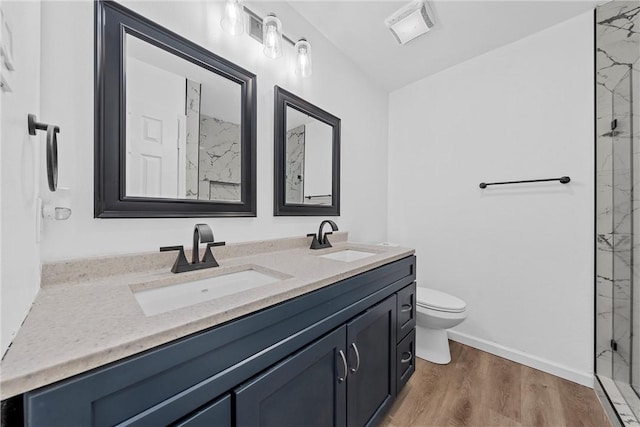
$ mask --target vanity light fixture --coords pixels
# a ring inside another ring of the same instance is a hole
[[[281,22],[274,13],[271,13],[263,19],[263,51],[266,56],[273,59],[281,57],[283,52],[282,42],[283,44],[282,24]]]
[[[250,36],[263,45],[263,51],[266,56],[273,59],[283,56],[283,42],[286,42],[294,46],[296,57],[296,66],[295,70],[296,74],[305,77],[310,76],[312,72],[311,53],[311,44],[304,38],[300,38],[297,43],[282,32],[282,23],[278,17],[272,12],[264,18],[260,17],[257,13],[242,5],[242,0],[227,0],[225,8],[225,18],[220,22],[224,29],[226,16],[232,12],[227,12],[231,4],[235,4],[239,9],[239,13],[242,18],[240,21],[244,23],[244,14],[248,16],[247,32]]]
[[[312,68],[311,47],[310,43],[304,38],[300,38],[295,45],[296,56],[296,73],[302,77],[309,77],[312,73]]]
[[[426,1],[422,0],[414,0],[401,8],[385,20],[385,24],[399,43],[403,45],[410,41],[427,32],[434,26],[433,16],[428,7]]]
[[[232,35],[241,35],[244,31],[244,9],[242,4],[242,0],[226,0],[224,13],[220,23],[224,31]]]

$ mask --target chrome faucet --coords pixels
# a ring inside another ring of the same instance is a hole
[[[323,234],[323,229],[325,224],[329,224],[333,231],[338,231],[338,227],[334,221],[328,220],[323,220],[320,224],[317,236],[312,233],[306,235],[313,238],[310,249],[319,249],[328,248],[332,247],[332,246],[327,237],[327,236],[332,234],[332,232],[328,232]]]
[[[215,267],[218,267],[219,265],[212,253],[211,248],[215,246],[223,246],[226,242],[215,242],[212,230],[207,224],[195,224],[193,235],[192,262],[188,262],[185,255],[183,246],[176,246],[160,247],[161,252],[177,250],[179,251],[178,255],[171,270],[174,273],[178,273]],[[204,255],[201,262],[199,258],[199,249],[200,243],[207,243]]]

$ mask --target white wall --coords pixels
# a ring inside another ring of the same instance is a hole
[[[342,215],[336,220],[342,230],[348,230],[352,239],[358,241],[382,241],[386,239],[387,143],[387,120],[388,98],[386,92],[376,87],[340,53],[287,4],[258,2],[254,7],[261,15],[274,10],[282,20],[286,34],[293,38],[305,35],[313,45],[314,63],[313,76],[302,81],[293,74],[291,57],[272,61],[262,54],[261,45],[247,35],[236,37],[223,33],[219,25],[222,2],[142,2],[124,1],[126,6],[257,74],[258,101],[257,152],[257,218],[206,219],[213,229],[217,239],[233,242],[298,235],[314,232],[322,218],[288,217],[273,217],[273,85],[280,85],[342,119]],[[42,69],[42,115],[59,124],[63,131],[59,136],[60,186],[70,187],[70,202],[73,214],[68,221],[47,222],[42,244],[42,262],[95,255],[157,250],[159,246],[171,244],[189,244],[192,226],[201,219],[93,219],[93,151],[94,16],[93,3],[87,0],[80,2],[43,2],[42,7],[43,22]]]
[[[0,94],[1,112],[1,133],[0,141],[2,209],[0,220],[1,242],[0,272],[1,326],[1,356],[5,352],[27,313],[33,299],[38,292],[40,279],[40,246],[36,240],[36,204],[39,176],[47,176],[39,173],[41,147],[44,143],[43,132],[36,136],[29,136],[27,130],[27,114],[32,113],[43,119],[39,114],[40,78],[40,4],[36,2],[21,2],[3,1],[1,7],[12,30],[14,48],[13,55],[15,71],[10,72],[12,92]]]
[[[416,248],[418,257],[418,284],[451,293],[467,301],[469,316],[450,336],[455,339],[587,385],[592,384],[594,255],[593,16],[590,12],[406,86],[390,95],[389,124],[389,240]],[[477,188],[480,182],[557,177],[568,174],[572,181],[567,185],[553,183]]]
[[[332,168],[326,166],[332,164],[332,155],[333,131],[332,127],[324,123],[311,118],[305,126],[304,151],[304,196],[332,195]],[[327,203],[331,203],[332,199],[330,196],[323,199],[302,199],[312,203],[318,203],[318,200],[323,200],[327,199]]]

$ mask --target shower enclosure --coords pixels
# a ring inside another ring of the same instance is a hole
[[[640,1],[614,1],[598,7],[595,14],[596,84],[596,306],[595,366],[597,381],[596,388],[602,399],[615,411],[614,415],[622,425],[640,425],[640,183]]]

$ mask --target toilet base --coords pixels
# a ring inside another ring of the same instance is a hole
[[[416,356],[436,364],[446,364],[450,363],[451,359],[448,337],[446,329],[432,329],[424,327],[418,325],[416,328]]]

